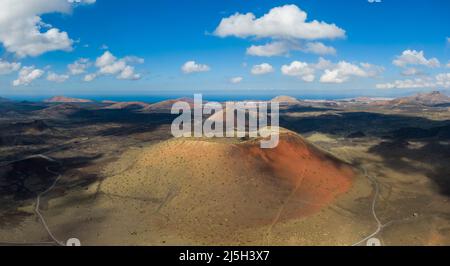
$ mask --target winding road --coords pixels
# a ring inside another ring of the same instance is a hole
[[[40,244],[44,245],[53,244],[55,243],[60,246],[66,246],[64,242],[58,240],[51,231],[44,217],[41,212],[40,208],[41,198],[52,191],[55,187],[58,182],[62,177],[62,175],[46,167],[46,171],[53,175],[58,176],[49,188],[42,192],[37,195],[35,203],[35,207],[34,211],[49,236],[54,242],[27,243],[5,242],[0,242],[0,245],[4,244],[7,245],[40,245]],[[41,158],[51,162],[57,162],[56,160],[47,156],[43,154],[37,154],[35,155],[31,155],[21,159],[12,161],[6,162],[0,165],[0,167],[6,166],[14,163],[31,159],[36,158]]]
[[[372,202],[371,209],[372,215],[377,224],[377,228],[373,233],[354,244],[351,246],[358,246],[366,242],[377,235],[382,231],[383,227],[383,225],[379,219],[376,213],[376,206],[377,202],[380,192],[380,187],[378,181],[374,178],[372,176],[368,175],[366,168],[362,167],[364,174],[372,183],[375,189],[375,191]]]
[[[61,246],[65,246],[65,243],[62,242],[57,239],[51,231],[43,215],[41,214],[40,209],[40,205],[41,197],[52,191],[58,182],[62,177],[60,174],[49,169],[49,167],[46,167],[46,170],[50,173],[58,176],[54,181],[50,187],[46,190],[38,195],[36,199],[35,208],[35,210],[34,210],[36,214],[39,218],[41,222],[48,234],[51,239],[56,243]]]

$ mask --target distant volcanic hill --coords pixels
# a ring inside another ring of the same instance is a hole
[[[289,96],[277,96],[270,101],[273,102],[277,102],[281,104],[297,104],[301,102],[297,99],[293,97]]]
[[[450,97],[438,91],[434,91],[430,93],[422,93],[415,95],[407,97],[400,98],[390,101],[390,104],[397,105],[422,105],[431,106],[450,103]]]
[[[184,102],[188,103],[193,109],[194,104],[194,100],[191,98],[180,98],[178,99],[168,100],[152,104],[144,109],[146,110],[144,111],[153,112],[169,112],[170,114],[173,104],[175,104],[177,102]]]
[[[149,107],[150,105],[146,103],[140,102],[115,102],[117,103],[113,103],[110,105],[105,107],[104,109],[144,109]]]
[[[76,113],[82,111],[82,108],[78,106],[73,103],[60,103],[62,104],[53,105],[44,109],[33,112],[35,113],[46,118],[59,118],[75,114]]]
[[[108,100],[105,100],[101,101],[101,103],[106,104],[114,104],[119,102],[116,101]]]
[[[237,127],[237,123],[238,117],[239,115],[243,115],[246,117],[245,122],[245,126],[248,126],[250,121],[252,120],[257,122],[259,118],[259,114],[257,110],[248,110],[242,111],[234,110],[230,110],[233,114],[232,118],[234,122],[234,126]],[[222,110],[215,113],[208,117],[207,120],[208,121],[212,123],[222,123],[227,120],[228,110],[229,109],[225,106]]]
[[[51,98],[43,101],[46,103],[91,103],[94,101],[86,99],[73,98],[62,96],[56,96]]]
[[[325,207],[350,188],[354,174],[352,167],[314,146],[295,133],[288,131],[281,133],[279,146],[274,149],[261,149],[259,140],[242,141],[221,139],[174,139],[145,148],[134,154],[125,154],[119,163],[112,166],[129,165],[126,170],[105,180],[102,184],[102,192],[115,197],[149,199],[148,204],[159,204],[158,213],[162,218],[170,213],[170,220],[164,221],[166,228],[171,228],[183,236],[196,238],[200,241],[213,231],[216,237],[228,237],[236,230],[270,225],[275,222],[282,222],[310,215]],[[162,205],[155,199],[166,199]],[[118,169],[111,169],[114,173]]]

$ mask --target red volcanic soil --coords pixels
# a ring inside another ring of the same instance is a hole
[[[258,142],[238,145],[241,153],[248,163],[252,164],[256,162],[265,170],[270,172],[274,177],[273,181],[282,186],[289,187],[292,191],[285,203],[281,219],[286,217],[286,219],[299,217],[313,213],[330,203],[339,195],[346,192],[351,186],[351,181],[354,174],[352,168],[346,164],[309,143],[295,133],[282,133],[279,144],[275,149],[261,149]]]
[[[276,149],[261,149],[259,140],[241,141],[222,139],[173,139],[150,146],[123,156],[122,160],[112,165],[111,171],[121,173],[102,182],[102,192],[122,197],[142,198],[159,200],[163,203],[155,205],[153,212],[168,219],[158,220],[151,226],[174,231],[178,235],[204,243],[231,243],[242,238],[240,231],[252,232],[252,239],[263,237],[265,242],[270,240],[273,226],[315,214],[349,189],[354,175],[352,167],[310,144],[297,134],[283,131],[280,135],[280,143]],[[124,168],[115,168],[121,164]],[[156,221],[149,219],[149,224]]]
[[[258,139],[237,143],[224,141],[188,139],[176,139],[153,146],[140,153],[134,166],[121,175],[104,183],[104,187],[111,193],[126,196],[145,197],[165,191],[169,191],[168,184],[176,184],[180,189],[180,194],[171,201],[171,207],[167,206],[165,210],[172,215],[177,215],[184,221],[188,220],[194,225],[208,217],[213,221],[219,222],[225,219],[230,223],[240,226],[266,225],[278,221],[301,217],[312,214],[329,204],[338,196],[350,188],[353,174],[351,166],[318,149],[295,133],[282,131],[279,144],[275,149],[261,149]],[[170,211],[172,207],[179,211]],[[163,172],[164,178],[160,179]]]

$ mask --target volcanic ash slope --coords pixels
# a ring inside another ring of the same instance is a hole
[[[335,198],[349,189],[354,174],[351,167],[308,143],[296,133],[284,132],[280,136],[280,143],[276,149],[261,149],[258,141],[232,142],[210,139],[206,140],[196,139],[174,139],[154,145],[139,151],[137,156],[124,155],[123,161],[128,161],[122,172],[106,179],[102,185],[102,191],[106,194],[127,198],[148,199],[153,213],[168,218],[158,224],[158,228],[171,231],[191,239],[202,239],[209,243],[227,243],[235,232],[255,228],[266,227],[272,224],[305,217],[313,214],[332,202]],[[114,166],[120,168],[120,161]],[[150,216],[149,225],[153,223]]]

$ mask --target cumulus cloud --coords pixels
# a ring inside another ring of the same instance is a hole
[[[351,79],[349,78],[356,77],[368,78],[377,76],[384,71],[384,68],[382,67],[367,63],[350,63],[345,61],[341,61],[337,63],[334,63],[321,57],[320,57],[316,63],[311,63],[296,61],[291,62],[289,65],[284,65],[280,68],[283,75],[296,77],[306,82],[314,82],[316,75],[320,75],[320,83],[344,83]]]
[[[255,56],[268,57],[275,56],[284,55],[288,53],[290,49],[288,45],[284,42],[271,42],[273,43],[268,43],[264,45],[253,45],[247,49],[246,53],[249,55]]]
[[[376,88],[381,89],[390,89],[397,88],[401,89],[406,88],[428,88],[435,87],[435,83],[431,80],[429,79],[419,78],[415,78],[417,79],[397,80],[391,83],[376,84]]]
[[[49,72],[47,76],[47,80],[52,82],[61,83],[65,82],[68,78],[69,80],[69,75],[63,74],[59,75],[53,72]]]
[[[315,71],[314,66],[310,66],[308,63],[296,61],[294,61],[289,65],[283,65],[281,69],[282,74],[284,75],[297,77],[301,79],[306,82],[313,82],[315,79]]]
[[[450,88],[450,73],[442,73],[437,75],[436,74],[436,78],[435,76],[437,86],[443,87],[446,88]]]
[[[33,66],[29,66],[27,67],[23,67],[19,72],[18,78],[17,79],[13,81],[13,86],[29,85],[33,81],[36,79],[40,78],[44,73],[44,71],[40,69],[37,69]]]
[[[181,68],[181,69],[183,73],[187,74],[199,72],[205,72],[210,71],[210,67],[208,65],[202,64],[198,64],[197,62],[193,61],[187,61],[186,64],[185,62]]]
[[[401,73],[403,76],[413,76],[425,74],[422,71],[414,67],[412,67],[404,69]]]
[[[88,82],[93,80],[101,75],[114,75],[117,79],[128,80],[139,80],[142,75],[135,73],[135,67],[129,65],[129,63],[142,63],[145,61],[139,57],[129,56],[120,59],[115,56],[109,51],[105,51],[101,56],[96,59],[95,65],[98,69],[97,73],[93,74],[89,74],[84,77],[84,80]]]
[[[96,59],[95,65],[99,68],[106,67],[112,65],[117,59],[111,52],[107,51],[105,53]]]
[[[11,73],[19,70],[21,66],[21,63],[11,62],[5,61],[1,59],[0,60],[0,75],[4,75],[9,74]]]
[[[83,58],[81,58],[79,59],[73,63],[68,65],[68,69],[70,74],[73,75],[79,75],[85,73],[87,69],[88,68],[90,67],[90,63],[89,59]]]
[[[321,56],[318,60],[318,61],[315,65],[314,63],[314,68],[319,70],[323,70],[333,68],[334,64],[330,61],[325,59],[322,57]]]
[[[252,13],[241,14],[237,13],[227,18],[223,18],[214,33],[218,37],[227,37],[232,36],[240,38],[254,38],[261,39],[265,38],[272,39],[272,42],[261,45],[252,45],[246,51],[248,55],[269,57],[274,56],[286,55],[291,50],[301,51],[323,55],[336,53],[335,49],[320,42],[311,42],[312,40],[325,39],[333,39],[345,37],[345,31],[334,24],[329,24],[325,22],[320,22],[316,20],[307,21],[307,13],[295,5],[286,5],[278,7],[272,8],[268,13],[258,18]]]
[[[270,73],[274,71],[274,69],[270,64],[266,63],[262,63],[262,64],[252,66],[251,73],[254,75],[264,75]]]
[[[142,58],[135,56],[127,56],[123,58],[124,61],[128,63],[141,64],[145,63],[145,60]]]
[[[131,66],[126,66],[120,73],[117,77],[118,79],[129,80],[139,80],[141,77],[141,75],[135,73],[135,68]]]
[[[84,76],[83,80],[86,82],[90,82],[96,79],[97,78],[97,74],[93,73],[89,74],[88,74]]]
[[[324,74],[320,77],[320,82],[325,83],[343,83],[347,81],[352,77],[374,77],[384,70],[383,68],[371,64],[365,63],[360,63],[359,65],[353,64],[345,61],[341,61],[334,66],[334,67],[329,69],[325,69]]]
[[[0,42],[8,52],[15,53],[18,57],[37,56],[50,51],[61,50],[68,51],[72,50],[73,40],[69,38],[68,33],[43,22],[41,15],[49,13],[70,13],[74,4],[91,4],[95,2],[94,0],[48,0],[44,1],[28,0],[2,0],[0,3]]]
[[[427,59],[425,56],[423,51],[409,50],[404,50],[401,55],[396,58],[393,62],[393,64],[399,67],[406,67],[412,65],[420,65],[425,66],[431,68],[439,67],[440,63],[438,59],[436,58]]]
[[[301,42],[291,40],[289,41],[276,41],[272,42],[262,45],[253,45],[247,49],[246,53],[249,55],[256,56],[267,57],[287,55],[291,50],[301,51],[307,53],[311,53],[321,55],[325,55],[329,54],[333,55],[336,54],[336,49],[330,46],[328,46],[320,42],[307,42],[302,44]]]
[[[375,65],[365,62],[361,63],[360,64],[360,65],[366,73],[366,76],[369,77],[375,77],[384,72],[385,70],[385,68],[381,66]]]
[[[241,76],[237,77],[234,77],[230,79],[230,83],[235,84],[241,83],[243,81],[243,77],[239,77]]]
[[[73,3],[86,4],[92,4],[96,2],[96,0],[68,0],[69,3]]]
[[[221,37],[233,36],[243,38],[250,37],[284,39],[304,39],[308,40],[319,39],[331,39],[345,37],[345,31],[334,24],[330,24],[314,20],[307,23],[307,13],[295,5],[285,5],[278,7],[272,8],[268,13],[258,18],[252,13],[241,14],[237,13],[229,17],[222,19],[214,34]]]
[[[142,78],[141,74],[136,73],[135,67],[129,64],[140,64],[144,63],[144,59],[139,57],[133,56],[126,56],[122,58],[118,58],[109,51],[105,51],[102,55],[97,58],[93,64],[97,69],[97,71],[93,73],[89,73],[84,75],[83,80],[86,82],[90,82],[94,80],[100,76],[112,75],[121,80],[138,80]],[[78,75],[86,73],[87,70],[92,64],[90,60],[85,58],[81,58],[68,66],[71,75]]]
[[[122,61],[118,60],[120,61],[115,61],[110,64],[109,64],[99,67],[99,73],[105,75],[114,75],[118,74],[122,71],[127,67],[126,62]]]
[[[401,89],[424,88],[439,88],[437,87],[446,88],[450,88],[450,73],[442,73],[437,75],[433,78],[429,77],[402,80],[398,80],[388,83],[377,84],[375,88],[382,89]]]
[[[336,50],[334,47],[328,46],[320,42],[309,42],[303,50],[306,52],[308,52],[320,55],[328,55],[326,54],[334,55],[336,54]]]

